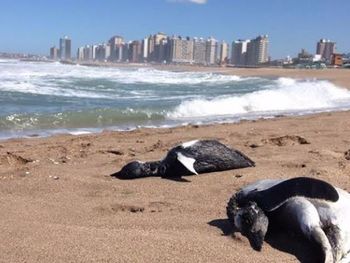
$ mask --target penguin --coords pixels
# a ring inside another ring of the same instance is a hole
[[[134,161],[127,164],[119,171],[110,175],[120,179],[132,179],[153,176],[158,176],[164,178],[179,178],[188,175],[198,175],[198,174],[242,168],[255,166],[255,163],[249,158],[238,150],[232,149],[216,140],[195,140],[183,143],[169,150],[165,158],[159,161],[148,162]]]
[[[308,177],[299,177],[295,178],[282,180],[272,180],[270,179],[258,181],[243,188],[231,197],[226,208],[228,218],[236,231],[240,232],[247,237],[253,249],[260,251],[262,247],[264,239],[270,225],[277,228],[300,233],[317,246],[321,248],[322,254],[321,256],[322,262],[330,263],[343,262],[350,262],[350,194],[342,189],[333,186],[324,181]]]

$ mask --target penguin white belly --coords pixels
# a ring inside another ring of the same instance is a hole
[[[347,192],[341,189],[336,188],[339,194],[339,198],[340,197],[338,201],[331,206],[334,206],[333,211],[337,218],[338,225],[340,229],[341,239],[341,249],[343,258],[341,262],[350,262],[350,258],[349,254],[350,250],[350,194]]]
[[[339,199],[336,203],[328,202],[321,200],[317,200],[313,201],[318,211],[322,225],[326,226],[330,224],[338,226],[339,231],[339,240],[338,240],[340,256],[342,258],[340,262],[350,262],[350,257],[347,256],[350,250],[350,195],[345,191],[341,189],[336,188],[339,195]]]

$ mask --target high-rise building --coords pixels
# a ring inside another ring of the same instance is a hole
[[[158,62],[164,63],[165,62],[169,60],[169,40],[168,38],[164,38],[160,40],[158,52]]]
[[[109,44],[108,44],[102,43],[104,44],[99,44],[96,48],[96,52],[95,59],[102,62],[106,62],[110,57],[110,51],[111,49]]]
[[[113,61],[118,61],[118,55],[119,55],[117,50],[124,42],[124,41],[123,37],[119,36],[114,36],[109,40],[108,44],[109,43],[111,51],[110,60]]]
[[[117,44],[116,55],[117,55],[116,60],[118,62],[122,62],[127,60],[128,58],[127,46],[129,45],[125,44],[127,43]]]
[[[131,42],[127,42],[129,43],[124,43],[123,47],[122,48],[122,60],[123,62],[127,62],[129,61],[130,53]]]
[[[156,46],[157,54],[157,60],[155,61],[162,63],[167,60],[168,46],[168,39],[166,38],[164,38],[160,40],[159,45]]]
[[[147,62],[148,60],[148,48],[149,42],[147,37],[143,39],[142,42],[142,58],[143,62]]]
[[[268,46],[269,42],[268,37],[267,35],[262,35],[250,41],[247,45],[247,56],[246,65],[253,66],[268,62]]]
[[[55,47],[51,47],[50,50],[50,59],[53,60],[57,60],[58,58],[59,50]]]
[[[321,58],[329,62],[330,62],[333,53],[334,54],[336,51],[336,43],[329,40],[323,39],[322,39],[317,43],[316,54],[321,55]]]
[[[247,46],[250,41],[251,40],[237,40],[232,43],[231,60],[231,64],[238,66],[244,66],[248,63],[246,63],[246,58]]]
[[[193,40],[194,44],[193,57],[194,63],[198,64],[202,64],[202,65],[206,64],[206,40],[205,40],[202,38],[194,38]]]
[[[130,53],[129,62],[131,62],[136,63],[141,62],[142,54],[142,45],[140,41],[136,41],[135,39],[130,45]]]
[[[173,63],[193,63],[193,42],[188,36],[187,38],[177,37],[173,36],[170,40],[170,56],[169,61]]]
[[[110,59],[111,51],[111,46],[109,44],[105,44],[105,60],[109,60]]]
[[[86,45],[83,50],[83,60],[86,61],[91,61],[93,60],[92,53],[92,46],[88,45]]]
[[[63,60],[70,60],[71,58],[71,39],[69,39],[66,35],[63,39],[62,37],[59,42],[60,46],[60,59]]]
[[[167,35],[161,32],[160,32],[152,36],[151,34],[148,38],[148,53],[147,58],[148,56],[148,61],[162,62],[164,59],[164,46],[161,46],[167,43],[167,41],[163,41],[167,39]],[[162,53],[163,51],[163,55]]]
[[[91,46],[91,50],[92,54],[91,52],[92,58],[90,59],[95,60],[96,60],[96,55],[97,47],[99,46],[95,45],[93,45]]]
[[[163,59],[164,61],[164,48],[166,47],[162,46],[167,42],[162,41],[167,39],[167,35],[165,33],[159,32],[153,36],[153,40],[151,43],[155,46],[151,49],[153,49],[153,53],[151,57],[152,60],[158,62],[162,62]],[[163,54],[160,53],[163,51]]]
[[[151,34],[148,38],[148,61],[154,61],[154,47],[155,49],[154,39],[152,35]]]
[[[83,61],[84,59],[84,47],[79,47],[77,51],[77,60],[79,61]]]
[[[207,65],[211,65],[216,64],[217,56],[217,40],[211,37],[207,39],[206,44],[206,63]]]
[[[220,64],[227,64],[229,60],[228,56],[229,54],[229,46],[225,41],[221,41],[223,42],[220,45],[220,53],[219,60]]]

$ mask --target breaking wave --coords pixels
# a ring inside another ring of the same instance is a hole
[[[195,123],[232,122],[247,118],[252,119],[279,115],[302,114],[317,112],[350,109],[350,91],[338,87],[327,81],[313,80],[296,80],[289,78],[270,79],[266,78],[251,78],[204,72],[179,72],[163,71],[150,68],[112,68],[65,65],[58,63],[42,63],[11,60],[0,60],[0,138],[22,136],[26,134],[53,134],[59,132],[72,132],[77,135],[82,132],[99,131],[107,128],[121,130],[126,130],[138,127],[167,127]]]
[[[190,118],[220,116],[229,115],[234,116],[245,115],[243,116],[266,115],[274,115],[284,113],[298,113],[315,112],[336,109],[350,109],[350,91],[345,89],[340,88],[327,81],[299,81],[288,78],[280,78],[267,85],[261,90],[241,95],[225,96],[221,96],[211,99],[206,98],[184,101],[171,112],[167,116],[172,119],[181,118]]]

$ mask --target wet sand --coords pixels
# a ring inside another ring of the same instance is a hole
[[[289,178],[299,176],[309,176],[325,180],[350,191],[350,111],[296,117],[281,117],[273,119],[242,122],[238,124],[229,124],[198,126],[188,126],[169,129],[143,129],[127,132],[115,132],[107,131],[97,134],[75,136],[59,135],[46,138],[13,139],[0,142],[0,262],[300,262],[314,262],[317,252],[298,236],[276,233],[269,235],[261,252],[253,251],[246,238],[238,234],[232,235],[225,209],[228,199],[241,187],[256,180],[266,178]],[[133,160],[157,160],[162,158],[170,148],[182,142],[198,138],[216,139],[243,152],[256,162],[256,167],[186,177],[187,183],[153,177],[128,181],[111,178],[110,174],[117,171],[126,163]]]

